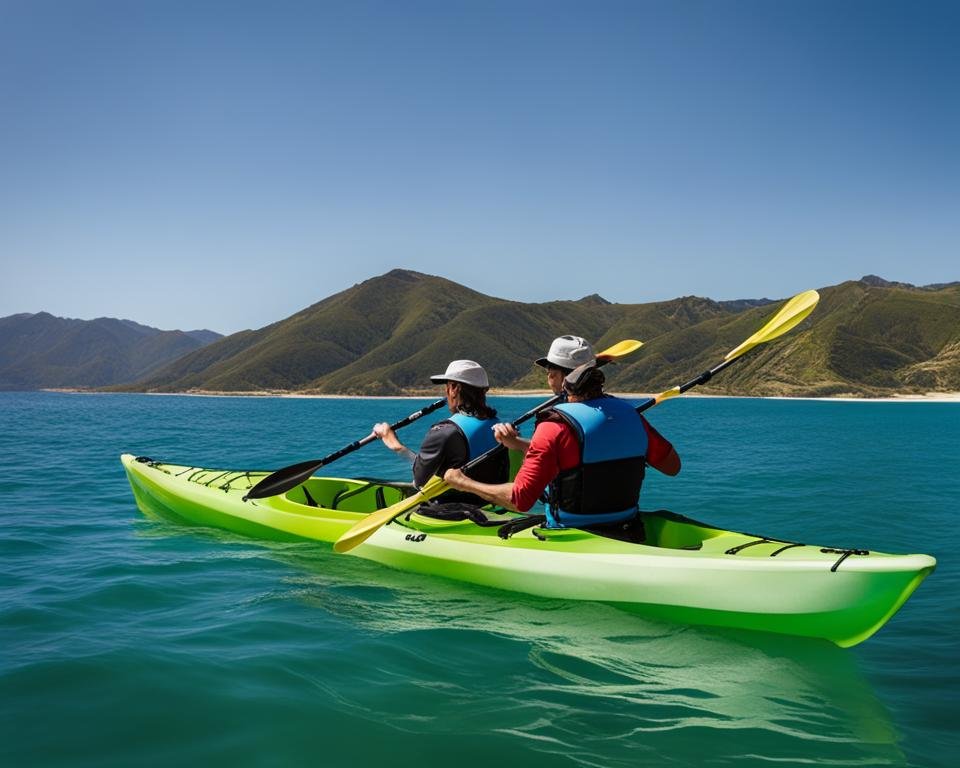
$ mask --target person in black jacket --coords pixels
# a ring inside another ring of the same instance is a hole
[[[431,381],[444,384],[450,417],[433,425],[427,433],[417,453],[405,447],[387,422],[374,424],[373,432],[387,447],[412,461],[413,483],[420,489],[435,475],[442,478],[447,469],[461,467],[474,458],[497,446],[492,429],[496,423],[496,411],[486,404],[486,394],[489,384],[486,372],[478,363],[468,360],[456,360],[449,364],[445,373],[431,376]],[[505,452],[478,465],[470,474],[478,480],[491,483],[503,483],[509,478],[509,458]],[[463,502],[480,505],[486,503],[472,494],[451,490],[438,497],[437,502]]]

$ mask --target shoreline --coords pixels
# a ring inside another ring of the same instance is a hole
[[[268,397],[302,399],[328,399],[381,400],[418,399],[437,397],[438,392],[428,391],[417,393],[390,395],[361,395],[317,394],[283,391],[220,391],[198,390],[182,392],[111,392],[74,388],[45,388],[37,391],[77,394],[107,395],[116,394],[129,394],[157,396],[210,397]],[[685,393],[682,398],[729,399],[752,399],[797,401],[870,403],[877,402],[910,403],[960,403],[960,392],[929,392],[924,394],[909,393],[878,397],[834,396],[830,397],[725,395],[696,393]],[[491,389],[487,395],[494,397],[550,397],[554,394],[548,389],[525,390],[503,389]],[[610,393],[622,398],[637,399],[653,397],[658,393],[618,392]]]

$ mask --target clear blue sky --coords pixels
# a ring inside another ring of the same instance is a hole
[[[443,276],[489,294],[527,302],[597,294],[618,302],[644,302],[691,294],[716,298],[779,297],[869,274],[920,284],[960,279],[960,2],[825,1],[589,2],[498,0],[407,2],[0,0],[0,315],[44,310],[67,317],[120,316],[162,328],[209,328],[225,333],[266,325],[364,279],[398,266]]]

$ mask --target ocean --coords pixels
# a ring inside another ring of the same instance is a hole
[[[146,520],[137,509],[118,458],[123,451],[196,466],[271,469],[325,455],[369,433],[374,421],[396,421],[430,400],[247,398],[41,393],[0,393],[0,766],[347,766],[364,765],[553,766],[953,766],[960,743],[960,565],[960,404],[677,398],[647,413],[651,421],[677,448],[685,467],[675,479],[648,472],[641,506],[664,508],[723,527],[830,545],[934,555],[939,567],[885,627],[862,645],[844,650],[822,641],[655,622],[604,604],[542,599],[400,572],[310,543],[270,544],[211,530]],[[410,466],[377,443],[332,464],[329,473],[408,479]],[[493,398],[503,418],[515,417],[540,401],[536,398]],[[415,448],[435,414],[403,430],[399,437]]]

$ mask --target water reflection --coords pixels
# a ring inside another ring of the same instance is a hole
[[[343,666],[323,679],[323,688],[354,713],[408,732],[472,734],[520,739],[525,749],[565,757],[583,765],[690,764],[738,764],[777,762],[834,765],[906,765],[892,722],[857,667],[855,655],[825,642],[745,632],[686,627],[642,619],[611,606],[533,598],[398,572],[324,551],[307,553],[295,547],[276,551],[301,574],[290,578],[286,597],[336,616],[359,633],[342,655]]]

